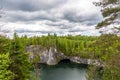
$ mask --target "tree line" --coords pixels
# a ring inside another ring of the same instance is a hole
[[[43,47],[43,49],[48,49],[51,47],[55,47],[58,51],[63,53],[68,56],[78,56],[82,58],[87,58],[98,59],[104,61],[106,65],[105,68],[104,67],[102,71],[103,77],[107,78],[106,77],[106,76],[111,78],[111,77],[115,80],[119,80],[120,78],[119,76],[120,68],[119,69],[120,64],[118,63],[120,60],[120,36],[119,36],[115,34],[106,34],[99,36],[86,36],[78,35],[74,36],[70,35],[64,36],[57,36],[56,34],[52,35],[48,34],[47,36],[43,36],[39,37],[40,36],[29,37],[25,36],[19,37],[15,32],[13,39],[5,38],[7,37],[0,36],[0,62],[1,66],[0,75],[0,79],[5,80],[26,80],[30,79],[30,70],[34,65],[34,63],[29,61],[29,53],[26,52],[26,47],[32,45],[39,45]],[[106,78],[105,80],[107,80]]]

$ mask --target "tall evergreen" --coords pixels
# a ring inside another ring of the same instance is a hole
[[[14,74],[8,69],[11,62],[10,58],[9,57],[9,53],[5,53],[7,54],[0,54],[0,80],[12,80],[12,79],[14,76]]]
[[[117,50],[116,52],[112,52],[114,53],[110,56],[112,57],[108,57],[110,58],[106,61],[106,64],[103,70],[104,71],[103,74],[103,80],[120,80],[120,54]]]
[[[8,39],[4,36],[1,36],[0,34],[0,53],[7,53],[9,49],[10,40]]]
[[[96,5],[101,6],[101,11],[104,18],[104,20],[97,25],[97,28],[99,28],[107,26],[114,23],[120,23],[120,0],[100,0],[100,2],[97,2]]]
[[[11,41],[10,48],[10,57],[11,61],[12,61],[10,65],[10,69],[15,75],[15,77],[11,80],[28,80],[30,77],[30,63],[28,59],[29,59],[29,56],[25,51],[24,47],[20,41],[19,38],[15,32],[13,40]]]

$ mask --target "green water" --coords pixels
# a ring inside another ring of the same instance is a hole
[[[40,77],[41,79],[39,80],[86,80],[86,77],[87,65],[78,64],[67,61],[63,61],[58,64],[54,66],[49,66],[44,64],[40,64],[40,68],[39,66],[40,70]]]

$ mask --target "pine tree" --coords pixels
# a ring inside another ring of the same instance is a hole
[[[0,35],[0,53],[7,53],[9,49],[9,46],[10,40],[5,37]]]
[[[14,74],[8,69],[11,62],[10,58],[9,57],[9,53],[5,53],[7,54],[0,54],[0,80],[12,80],[12,77],[14,77]]]
[[[89,66],[89,68],[88,72],[86,76],[87,80],[99,80],[99,77],[98,68],[100,68],[94,65],[90,65],[92,66]]]
[[[27,53],[25,53],[25,51],[24,47],[20,41],[19,38],[15,32],[14,37],[15,38],[11,41],[10,50],[10,57],[11,61],[12,61],[10,65],[10,69],[15,75],[15,77],[11,80],[28,80],[30,77],[30,63],[28,59],[29,59],[29,57]]]
[[[114,52],[111,56],[110,58],[109,56],[109,58],[106,62],[105,68],[102,70],[104,71],[103,76],[103,80],[120,80],[120,56],[119,52],[115,52],[115,55]],[[116,55],[116,53],[117,53],[117,54]]]
[[[104,26],[104,27],[109,25],[113,23],[120,23],[120,0],[100,0],[100,2],[98,2],[94,3],[98,6],[99,6],[103,7],[101,8],[102,10],[101,11],[104,18],[105,18],[104,21],[100,22],[97,26],[96,28],[100,28]]]

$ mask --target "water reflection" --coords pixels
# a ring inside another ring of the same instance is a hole
[[[65,60],[66,61],[62,61],[58,64],[54,66],[49,66],[44,64],[40,64],[40,68],[39,66],[40,70],[40,76],[41,80],[86,80],[86,77],[87,65],[82,65],[73,63]]]

